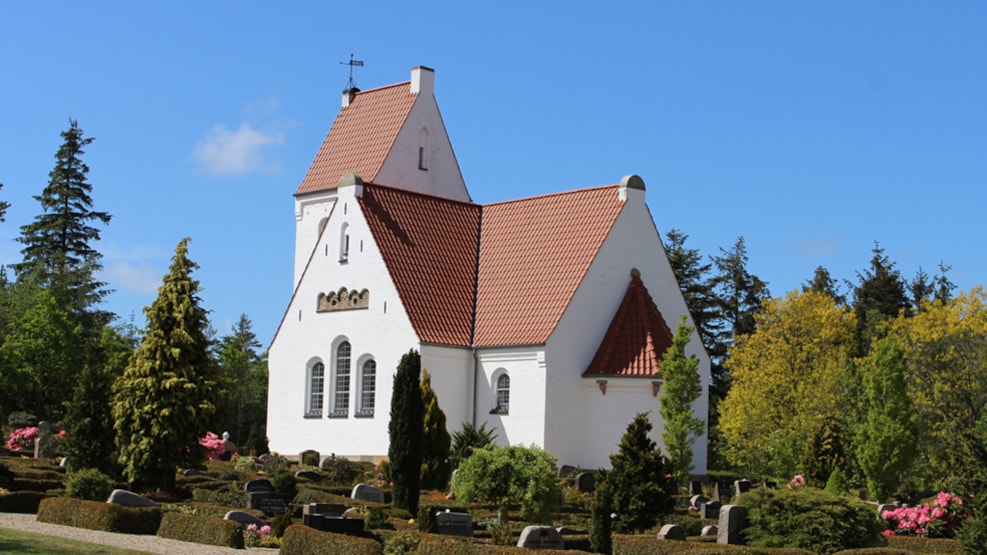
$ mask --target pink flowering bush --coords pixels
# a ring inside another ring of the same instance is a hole
[[[244,539],[245,547],[249,548],[251,547],[270,546],[270,541],[266,540],[271,535],[272,530],[270,526],[266,525],[259,527],[255,524],[249,524],[244,531]]]
[[[804,487],[806,483],[804,476],[800,474],[793,476],[793,478],[788,485],[788,489],[794,489]]]
[[[902,507],[884,511],[880,516],[887,522],[887,529],[882,533],[886,536],[916,536],[934,538],[953,538],[963,522],[970,517],[966,509],[962,498],[946,492],[940,492],[931,504],[927,503],[923,506],[906,508]]]
[[[211,432],[207,432],[205,437],[199,439],[199,444],[205,449],[207,460],[217,461],[220,460],[220,456],[226,452],[225,443],[223,439]]]
[[[16,429],[11,433],[8,439],[7,444],[8,449],[12,450],[25,449],[33,449],[34,445],[34,440],[38,434],[38,430],[36,427],[28,426],[27,427]]]

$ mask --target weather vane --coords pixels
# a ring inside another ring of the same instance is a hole
[[[353,89],[357,89],[356,83],[353,77],[353,67],[364,67],[364,61],[354,60],[354,54],[351,53],[350,61],[346,62],[340,62],[340,65],[346,65],[350,66],[349,73],[349,78],[346,90]]]

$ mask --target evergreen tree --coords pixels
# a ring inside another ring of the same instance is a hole
[[[596,485],[591,513],[591,521],[590,542],[593,553],[612,555],[612,548],[613,500],[609,485],[604,482]]]
[[[256,350],[261,346],[252,329],[252,322],[245,314],[241,314],[240,319],[233,326],[230,334],[220,339],[218,356],[221,372],[221,385],[219,398],[223,400],[220,410],[218,429],[230,432],[232,441],[239,446],[246,446],[246,441],[251,429],[256,426],[266,426],[266,403],[267,375],[266,364],[262,356]]]
[[[422,369],[421,392],[424,408],[424,419],[422,449],[421,481],[420,486],[422,490],[443,490],[448,486],[452,471],[450,460],[451,437],[446,428],[446,416],[439,406],[437,398],[431,386],[431,380],[429,371]]]
[[[9,202],[4,201],[0,201],[0,222],[5,222],[5,217],[6,213],[10,206]],[[0,190],[4,189],[3,188],[3,183],[0,183]]]
[[[812,280],[803,284],[802,288],[803,292],[811,291],[828,295],[836,302],[837,306],[846,306],[846,296],[840,292],[837,280],[833,279],[827,269],[822,266],[818,266],[815,271]]]
[[[605,482],[609,486],[613,499],[613,506],[617,516],[613,530],[620,533],[642,532],[654,526],[658,518],[673,512],[675,487],[668,476],[669,471],[663,458],[654,441],[648,437],[652,425],[646,413],[638,413],[630,424],[621,439],[618,452],[610,455],[611,469],[600,471],[597,481]]]
[[[189,238],[179,242],[168,273],[164,278],[157,297],[146,311],[147,324],[143,340],[129,361],[122,377],[115,382],[113,413],[119,459],[129,480],[173,491],[176,467],[190,467],[202,460],[203,452],[197,441],[206,432],[215,412],[217,368],[209,353],[207,311],[200,306],[200,286],[191,273],[199,266],[187,257]]]
[[[666,254],[684,297],[686,304],[699,335],[708,346],[718,336],[720,329],[717,308],[717,300],[709,280],[712,263],[702,263],[702,257],[698,250],[686,247],[687,235],[674,228],[666,233]]]
[[[660,413],[664,422],[662,437],[669,456],[673,475],[679,486],[687,485],[690,471],[694,469],[692,447],[696,439],[705,432],[705,420],[694,417],[692,403],[702,395],[702,386],[698,372],[699,360],[694,356],[686,357],[685,350],[688,346],[693,329],[686,324],[686,316],[682,315],[671,346],[664,354],[661,363],[661,374],[663,381]]]
[[[482,423],[479,427],[475,427],[471,422],[464,422],[461,430],[453,433],[452,438],[452,446],[450,456],[450,460],[452,468],[458,468],[464,460],[468,458],[476,449],[481,449],[493,444],[497,436],[495,431],[486,429],[486,422]]]
[[[22,251],[23,261],[12,266],[19,277],[36,269],[39,273],[40,285],[53,291],[60,305],[68,307],[70,312],[80,314],[88,311],[110,292],[93,276],[101,267],[101,254],[90,245],[100,239],[100,231],[93,223],[109,224],[111,217],[108,213],[92,210],[92,185],[86,180],[89,169],[82,159],[84,148],[93,142],[93,137],[86,138],[76,120],[70,120],[70,128],[60,134],[64,141],[56,154],[56,166],[49,174],[49,182],[40,196],[33,197],[41,204],[42,212],[32,223],[22,226],[18,241],[25,245]],[[96,324],[85,326],[94,333],[101,323],[107,323],[112,315],[95,311],[89,314],[96,318]]]
[[[389,450],[390,472],[393,485],[392,492],[393,506],[407,510],[412,514],[417,514],[419,498],[422,461],[422,443],[424,427],[424,409],[420,386],[421,363],[419,353],[413,349],[402,356],[394,378],[390,413],[389,432]]]
[[[929,299],[932,295],[934,291],[934,286],[930,281],[928,274],[920,267],[917,271],[915,276],[912,281],[908,284],[908,289],[911,295],[911,313],[918,313],[921,309],[922,303]]]
[[[934,279],[934,296],[935,300],[946,303],[951,300],[953,296],[953,292],[956,288],[955,284],[949,280],[947,274],[953,267],[940,261],[939,266],[939,272]]]
[[[877,328],[884,320],[897,317],[901,311],[908,309],[910,305],[907,295],[905,282],[898,271],[879,245],[875,242],[870,268],[863,273],[857,273],[859,283],[853,287],[854,301],[853,307],[857,315],[857,356],[864,356],[870,348],[871,342],[877,338]]]

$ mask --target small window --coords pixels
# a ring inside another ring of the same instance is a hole
[[[338,346],[336,356],[334,399],[333,407],[331,416],[336,417],[347,417],[349,406],[350,367],[351,355],[351,348],[350,343],[344,341]]]
[[[350,237],[347,223],[343,223],[341,227],[340,234],[339,263],[346,263],[348,260]]]
[[[509,414],[510,394],[510,378],[506,373],[500,375],[496,381],[496,407],[490,412],[494,414]]]
[[[419,137],[418,162],[418,169],[427,171],[429,163],[428,159],[429,147],[428,129],[424,127],[420,130]]]
[[[325,368],[321,362],[313,365],[309,371],[309,387],[306,412],[306,417],[313,418],[322,417]]]
[[[360,383],[361,387],[360,394],[360,405],[356,416],[369,417],[374,416],[375,404],[376,372],[376,362],[372,359],[366,361],[363,365],[361,372]]]

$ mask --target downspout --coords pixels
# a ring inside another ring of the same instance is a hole
[[[478,216],[476,242],[476,254],[474,276],[474,293],[470,339],[473,357],[472,390],[470,413],[471,413],[471,425],[476,426],[477,386],[478,366],[478,352],[476,344],[476,329],[478,298],[478,289],[481,239],[483,215],[483,206],[478,204]]]

